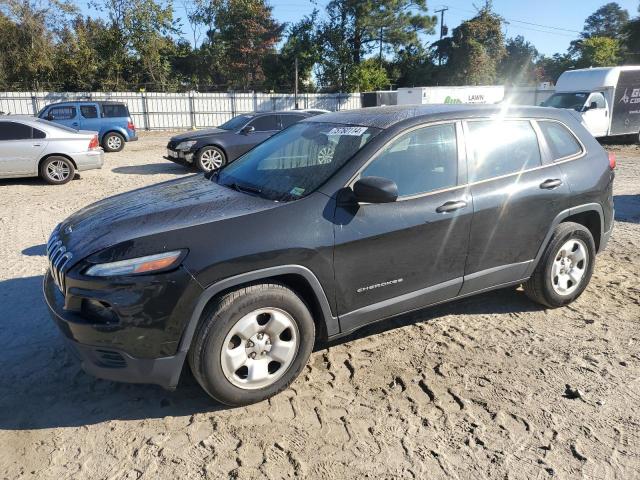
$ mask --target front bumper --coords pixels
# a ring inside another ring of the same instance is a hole
[[[97,377],[115,381],[156,384],[171,389],[177,385],[186,354],[177,349],[185,324],[185,319],[189,319],[201,289],[187,272],[180,269],[160,275],[134,278],[126,283],[104,279],[83,279],[67,276],[64,296],[48,271],[43,282],[44,297],[51,316],[86,372]],[[111,316],[95,314],[95,310],[85,309],[86,301],[92,306],[108,305]]]
[[[193,151],[174,150],[174,149],[167,148],[167,155],[163,156],[164,159],[169,160],[176,163],[184,165],[193,165],[195,160],[195,152]]]
[[[91,150],[75,154],[73,154],[73,159],[77,167],[77,171],[84,171],[94,169],[99,169],[103,167],[104,161],[104,151],[100,148],[101,149]]]

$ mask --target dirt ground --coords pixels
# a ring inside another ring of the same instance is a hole
[[[609,146],[618,153],[615,230],[608,249],[598,257],[594,278],[584,295],[567,309],[546,310],[528,300],[520,290],[506,289],[433,308],[369,328],[333,345],[320,345],[294,386],[267,402],[239,409],[223,408],[206,398],[190,375],[184,375],[177,392],[168,392],[156,387],[118,384],[93,378],[81,372],[49,318],[40,292],[45,265],[45,242],[55,225],[78,208],[109,195],[191,173],[161,159],[169,133],[147,134],[118,154],[108,154],[103,170],[86,172],[66,187],[48,187],[36,179],[0,180],[0,410],[0,478],[74,479],[243,478],[479,478],[540,479],[548,478],[631,479],[640,477],[640,148]],[[566,390],[580,390],[581,398],[567,398]]]

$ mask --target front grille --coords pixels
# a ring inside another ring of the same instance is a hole
[[[67,250],[59,236],[58,231],[54,231],[49,240],[47,246],[47,254],[52,277],[55,283],[62,293],[64,293],[65,267],[67,267],[73,256],[71,252]]]

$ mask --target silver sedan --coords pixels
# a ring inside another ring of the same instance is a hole
[[[0,119],[0,178],[40,176],[48,184],[64,184],[71,180],[77,171],[102,168],[104,153],[98,142],[97,132],[80,131],[32,117],[13,115],[2,115]]]

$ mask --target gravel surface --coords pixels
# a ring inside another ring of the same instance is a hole
[[[371,327],[335,344],[319,346],[300,378],[286,391],[265,403],[229,410],[210,401],[187,373],[176,391],[97,380],[81,372],[46,313],[41,291],[46,239],[56,224],[78,208],[112,194],[192,173],[161,158],[169,133],[145,134],[120,153],[107,155],[103,170],[86,172],[63,188],[45,186],[36,179],[0,180],[0,313],[0,478],[156,479],[161,478],[459,478],[640,478],[640,149],[634,146],[607,146],[618,153],[615,230],[607,250],[599,256],[591,284],[579,300],[564,309],[544,310],[515,289],[501,290],[429,309]]]

